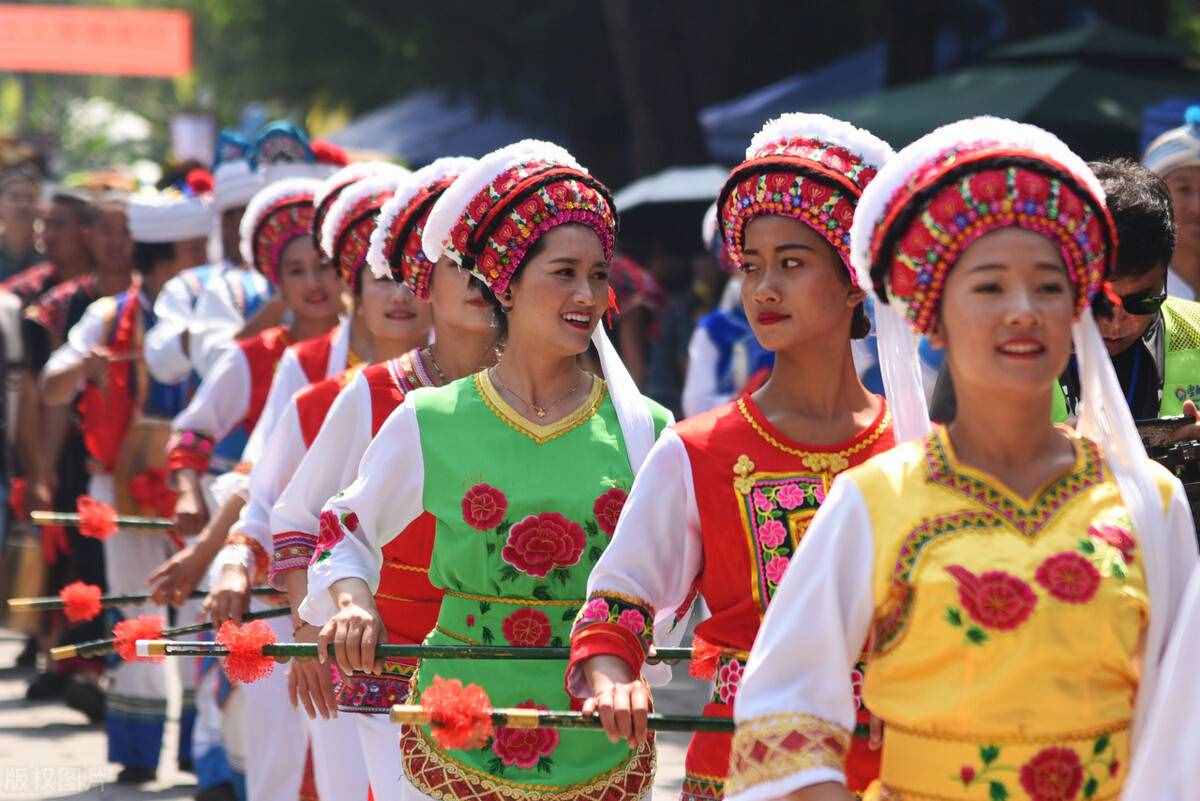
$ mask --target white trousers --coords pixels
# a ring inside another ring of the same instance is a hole
[[[368,785],[367,774],[359,739],[350,715],[342,715],[330,720],[310,720],[303,710],[292,705],[287,695],[287,667],[278,664],[268,677],[239,687],[246,708],[243,720],[246,752],[245,769],[248,801],[296,801],[301,785],[308,743],[312,743],[315,780],[321,801],[366,801]],[[268,619],[280,642],[290,642],[292,638],[290,617]]]

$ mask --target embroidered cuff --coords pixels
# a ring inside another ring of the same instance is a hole
[[[168,458],[168,468],[172,473],[186,469],[191,469],[201,473],[207,472],[210,461],[213,453],[214,443],[213,439],[197,432],[191,431],[180,431],[173,433],[167,444]]]
[[[573,637],[587,627],[599,623],[613,624],[630,632],[641,644],[643,658],[653,643],[653,625],[655,617],[655,610],[648,602],[636,597],[608,591],[593,592],[578,614],[573,629]]]
[[[251,537],[238,533],[232,533],[227,536],[226,547],[232,546],[246,548],[250,554],[246,566],[252,574],[252,581],[254,585],[262,584],[266,578],[270,564],[270,558],[266,551],[258,541]]]
[[[317,537],[304,532],[290,531],[273,535],[273,553],[268,578],[269,583],[278,589],[282,586],[281,574],[294,570],[306,570],[311,561],[317,542]]]
[[[750,791],[758,785],[783,779],[803,771],[825,768],[842,775],[851,732],[815,716],[796,713],[783,713],[763,716],[739,722],[731,750],[729,776],[726,785],[727,797]]]

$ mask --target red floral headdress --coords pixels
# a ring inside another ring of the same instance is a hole
[[[741,264],[745,227],[757,216],[776,215],[790,217],[808,225],[834,248],[851,274],[849,232],[858,198],[884,162],[893,154],[890,146],[875,136],[848,123],[818,114],[792,113],[769,122],[752,140],[743,163],[733,169],[719,196],[720,225],[727,262],[736,265]]]
[[[391,199],[382,207],[376,227],[371,237],[367,260],[377,278],[390,277],[405,284],[421,300],[428,299],[433,263],[425,255],[421,242],[424,229],[430,213],[437,200],[456,178],[476,163],[475,159],[463,157],[445,157],[437,160],[407,177],[397,188]]]
[[[312,199],[321,182],[312,178],[288,178],[274,182],[256,194],[249,203],[240,223],[240,252],[245,263],[252,265],[274,284],[278,282],[279,262],[284,248],[297,238],[309,235],[313,213]]]
[[[530,247],[546,232],[565,223],[578,223],[590,227],[599,237],[606,258],[611,258],[615,244],[617,223],[609,190],[592,176],[563,148],[546,142],[526,140],[491,153],[458,178],[436,202],[425,225],[422,242],[426,256],[434,263],[444,252],[463,267],[472,271],[497,295],[504,292]]]
[[[347,286],[355,286],[360,272],[366,262],[366,256],[380,209],[391,197],[401,178],[393,175],[381,175],[357,181],[344,189],[326,214],[321,230],[321,251],[334,263]]]
[[[853,262],[863,286],[871,286],[882,302],[899,302],[912,328],[919,333],[927,333],[935,320],[946,277],[962,252],[981,236],[1001,228],[1016,227],[1044,235],[1058,246],[1076,293],[1076,315],[1084,311],[1116,256],[1117,235],[1101,186],[1084,162],[1053,135],[1037,127],[996,118],[976,118],[944,126],[910,145],[880,171],[878,178],[863,194],[853,226]]]

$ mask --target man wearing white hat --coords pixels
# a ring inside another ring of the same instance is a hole
[[[194,371],[202,374],[215,358],[215,346],[230,342],[243,326],[246,318],[254,314],[269,295],[269,284],[254,271],[244,269],[238,254],[238,233],[241,217],[249,200],[262,185],[262,176],[252,169],[247,158],[249,145],[223,132],[211,181],[211,201],[202,224],[205,238],[211,232],[217,235],[221,253],[217,261],[186,270],[167,282],[155,303],[156,326],[147,333],[145,347],[148,368],[158,381],[177,382]],[[218,293],[229,302],[215,304],[203,299]]]
[[[1175,217],[1176,237],[1175,257],[1168,271],[1167,294],[1189,300],[1196,300],[1200,290],[1200,106],[1191,106],[1185,112],[1183,125],[1164,133],[1151,142],[1142,159],[1144,166],[1164,179],[1170,194]]]
[[[175,502],[165,483],[165,445],[171,419],[186,403],[189,382],[159,383],[148,373],[142,355],[142,337],[155,324],[154,301],[164,284],[182,269],[195,266],[204,251],[196,243],[206,238],[207,228],[198,223],[208,212],[202,199],[179,196],[159,195],[133,199],[128,206],[129,227],[134,243],[134,263],[139,276],[128,290],[93,302],[46,364],[41,381],[44,401],[51,405],[65,405],[77,399],[90,466],[89,494],[127,514],[167,515]],[[161,747],[166,708],[164,665],[123,661],[113,671],[107,697],[108,760],[123,765],[118,782],[141,783],[155,778]],[[148,573],[174,549],[169,539],[120,529],[103,541],[109,592],[134,593],[144,590]],[[191,670],[184,670],[185,701],[181,715],[179,761],[182,768],[191,768],[191,730],[194,719]],[[165,609],[148,604],[121,610],[126,617],[149,614],[165,615]],[[181,608],[180,619],[189,622],[198,616],[198,609]]]

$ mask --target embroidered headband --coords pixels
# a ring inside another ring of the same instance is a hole
[[[313,212],[312,200],[320,182],[311,178],[287,178],[275,182],[258,192],[250,201],[240,223],[240,253],[245,263],[253,266],[274,284],[278,283],[279,260],[285,247],[297,238],[307,236],[311,227]]]
[[[1116,255],[1117,236],[1101,185],[1083,161],[1053,135],[1037,127],[998,118],[984,117],[957,122],[935,130],[905,148],[883,168],[861,197],[852,228],[852,258],[861,286],[871,286],[881,302],[898,302],[914,331],[927,334],[935,320],[947,274],[964,250],[979,238],[1000,228],[1015,227],[1041,234],[1057,245],[1076,293],[1075,313],[1081,313],[1101,284]]]
[[[349,185],[341,192],[329,209],[322,224],[320,241],[322,253],[336,266],[342,279],[347,286],[356,286],[361,269],[366,263],[366,256],[380,210],[403,178],[395,175],[383,174],[360,180]]]
[[[874,178],[878,169],[894,154],[890,146],[881,139],[846,122],[819,114],[791,113],[768,122],[752,139],[744,161],[731,172],[717,200],[726,260],[733,265],[741,264],[745,227],[755,217],[769,215],[787,216],[808,225],[834,248],[856,284],[850,261],[850,229],[856,204],[865,186]]]
[[[440,196],[458,176],[477,163],[475,159],[463,157],[448,157],[438,159],[403,179],[392,196],[381,209],[375,229],[371,235],[367,261],[377,278],[390,277],[405,284],[420,299],[427,300],[434,263],[426,257],[422,247],[423,232],[431,210]]]
[[[381,161],[363,161],[350,163],[323,180],[314,198],[314,220],[312,234],[314,246],[320,250],[320,241],[323,222],[326,215],[340,193],[352,183],[377,175],[393,175],[400,177],[410,174],[407,170],[397,165]]]
[[[503,293],[532,245],[550,229],[566,223],[586,224],[599,237],[606,259],[613,257],[617,225],[609,189],[592,177],[565,149],[547,142],[525,140],[491,153],[458,178],[440,197],[430,213],[422,238],[423,250],[432,263],[444,253],[485,282],[495,295]]]

